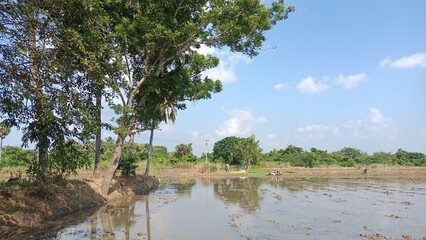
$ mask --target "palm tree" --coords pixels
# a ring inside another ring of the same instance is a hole
[[[176,119],[177,109],[176,103],[168,101],[165,101],[160,107],[159,109],[161,117],[158,119],[151,119],[148,124],[149,125],[148,127],[150,131],[149,147],[148,152],[148,158],[146,167],[145,171],[145,175],[149,175],[149,170],[151,159],[153,140],[154,131],[162,121],[166,122],[166,123],[170,122],[174,123]]]
[[[9,134],[11,129],[10,130],[10,126],[2,122],[1,124],[0,122],[0,160],[1,162],[2,155],[3,139]]]

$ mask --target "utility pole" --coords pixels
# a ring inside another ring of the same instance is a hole
[[[206,148],[205,152],[206,158],[206,164],[208,162],[208,158],[207,160],[208,155],[207,150],[208,152],[208,142],[211,140],[208,139],[203,140],[205,143]]]

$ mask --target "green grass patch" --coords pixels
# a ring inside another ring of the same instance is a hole
[[[270,171],[266,169],[260,168],[251,168],[253,169],[249,169],[248,172],[250,174],[265,174],[265,175],[269,174]]]

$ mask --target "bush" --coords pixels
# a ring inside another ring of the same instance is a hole
[[[91,160],[90,153],[84,144],[74,141],[69,141],[55,147],[51,152],[48,161],[48,175],[51,177],[66,178],[70,176],[71,174],[76,175],[77,173],[77,169],[83,168],[87,168],[91,166]]]
[[[356,163],[354,159],[346,159],[346,161],[344,161],[340,162],[340,166],[343,167],[354,167]]]
[[[10,146],[6,146],[2,152],[2,158],[0,162],[0,167],[11,167],[24,166],[30,163],[35,159],[37,158],[37,154],[36,151],[32,150],[27,150],[20,147]]]
[[[181,160],[184,162],[196,162],[197,160],[197,158],[194,154],[190,153],[192,154],[185,155],[181,157]]]
[[[137,159],[132,156],[134,155],[129,155],[127,156],[122,158],[117,169],[121,171],[121,175],[125,177],[134,176],[136,175],[136,170],[137,166],[136,161]]]

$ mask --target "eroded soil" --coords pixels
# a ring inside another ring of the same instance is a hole
[[[44,229],[61,228],[61,224],[57,224],[57,220],[66,224],[72,224],[72,219],[76,219],[75,214],[79,215],[83,214],[88,216],[96,211],[99,207],[116,199],[125,198],[130,196],[147,194],[157,188],[159,184],[158,178],[143,176],[137,176],[126,179],[122,178],[114,179],[110,192],[107,198],[103,198],[98,192],[101,181],[100,179],[75,179],[69,180],[66,186],[60,186],[53,184],[46,186],[37,185],[35,184],[23,189],[16,187],[0,190],[0,235],[2,237],[19,239],[19,234],[31,231],[36,235],[38,229]]]

